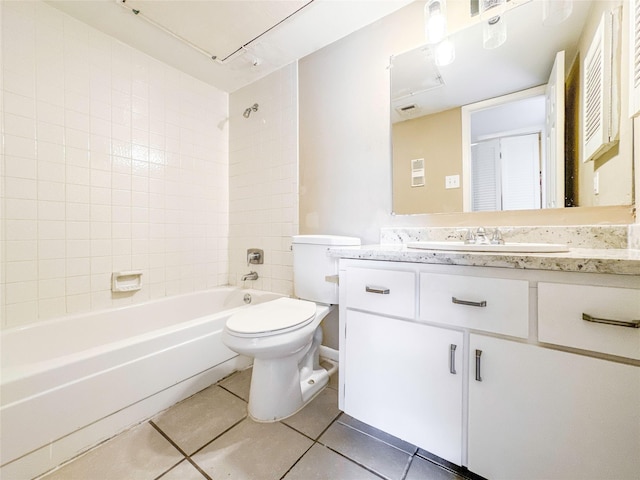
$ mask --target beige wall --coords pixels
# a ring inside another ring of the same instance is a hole
[[[417,2],[299,61],[300,149],[300,233],[338,233],[358,236],[368,243],[379,242],[379,230],[381,226],[491,225],[543,225],[605,223],[631,223],[635,218],[631,207],[583,208],[533,211],[419,215],[392,215],[389,116],[389,56],[410,49],[424,43],[422,4]]]
[[[579,186],[578,205],[583,206],[618,205],[625,205],[633,203],[633,177],[631,173],[633,168],[633,127],[628,113],[629,81],[629,62],[623,61],[617,66],[618,78],[616,83],[620,98],[619,106],[620,110],[620,130],[618,144],[592,161],[582,163],[580,149],[577,163],[579,179]],[[595,2],[589,16],[587,24],[579,43],[579,56],[583,60],[603,12],[607,9],[613,9],[623,3],[615,0],[608,2]],[[628,20],[625,16],[622,23],[622,35],[619,54],[623,60],[628,58]],[[599,179],[599,194],[594,193],[594,177],[597,172]],[[579,130],[579,149],[582,141],[582,126]],[[584,91],[581,85],[580,92]]]
[[[461,107],[393,124],[392,130],[393,186],[393,211],[397,214],[459,212],[463,210],[462,188],[445,189],[445,176],[454,175],[462,175],[462,146]],[[425,169],[425,186],[411,187],[411,159],[423,158]]]

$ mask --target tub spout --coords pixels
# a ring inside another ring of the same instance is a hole
[[[252,280],[257,280],[258,278],[258,274],[256,273],[258,272],[252,271],[247,274],[246,274],[241,277],[241,281]]]

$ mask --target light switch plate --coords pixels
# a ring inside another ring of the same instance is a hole
[[[446,189],[450,189],[459,188],[460,186],[460,175],[453,175],[449,176],[445,176],[445,187]]]

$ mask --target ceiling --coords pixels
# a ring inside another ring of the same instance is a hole
[[[147,0],[46,0],[49,4],[87,24],[157,59],[183,71],[226,92],[232,92],[365,26],[370,24],[408,4],[414,0]]]
[[[393,57],[392,80],[392,122],[395,123],[500,96],[547,83],[557,52],[564,50],[569,62],[574,58],[580,36],[592,2],[584,0],[574,2],[572,15],[566,21],[556,27],[548,27],[542,24],[542,1],[538,0],[513,1],[512,8],[503,15],[508,31],[506,43],[495,49],[487,50],[482,47],[483,27],[479,20],[451,35],[456,48],[455,60],[449,65],[438,67],[433,63],[430,50],[426,45]]]

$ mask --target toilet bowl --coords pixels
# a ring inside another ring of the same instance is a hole
[[[328,314],[335,309],[338,302],[338,289],[337,285],[338,261],[327,254],[327,249],[332,246],[351,246],[361,244],[358,238],[326,235],[299,235],[292,238],[293,257],[294,291],[301,299],[284,297],[272,301],[246,307],[228,319],[223,334],[223,341],[232,351],[254,358],[249,399],[248,412],[251,418],[260,422],[273,422],[289,417],[301,409],[327,385],[330,376],[338,369],[331,361],[328,369],[320,365],[319,351],[323,338],[321,323]]]
[[[279,299],[249,307],[231,317],[227,322],[223,335],[223,341],[231,350],[254,358],[248,410],[250,417],[258,422],[268,422],[277,421],[294,414],[326,386],[333,369],[328,370],[320,366],[318,348],[322,341],[322,330],[319,324],[334,307],[316,304],[312,302],[283,297]]]

